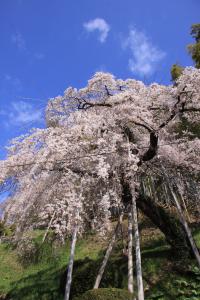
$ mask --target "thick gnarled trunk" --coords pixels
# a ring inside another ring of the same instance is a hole
[[[136,199],[137,208],[139,208],[152,222],[156,227],[158,227],[165,236],[167,242],[171,247],[173,251],[174,255],[178,255],[184,257],[190,257],[193,253],[190,242],[187,236],[183,226],[179,219],[171,213],[158,204],[150,197],[141,192]],[[127,182],[123,180],[123,176],[121,177],[122,191],[123,189],[122,199],[125,206],[126,206],[132,203],[132,198],[130,186]]]
[[[153,199],[146,195],[140,194],[137,200],[137,207],[151,220],[153,224],[157,226],[165,236],[166,240],[171,247],[173,251],[174,255],[182,255],[183,257],[187,257],[191,256],[192,251],[190,243],[182,224],[178,218],[177,218],[171,213],[165,209],[154,202]]]

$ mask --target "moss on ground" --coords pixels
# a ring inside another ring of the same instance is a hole
[[[80,296],[75,298],[74,300],[131,300],[133,299],[133,295],[130,294],[127,290],[112,288],[105,288],[103,289],[101,288],[97,290],[90,290]]]

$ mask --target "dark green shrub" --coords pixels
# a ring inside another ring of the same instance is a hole
[[[47,263],[55,259],[54,258],[53,248],[51,244],[47,242],[42,243],[36,240],[37,239],[28,238],[26,237],[19,241],[17,247],[17,252],[18,258],[21,264],[25,266],[32,264],[36,264],[42,261],[43,262],[47,262]]]
[[[90,290],[83,294],[78,297],[77,297],[72,300],[130,300],[134,299],[134,295],[131,295],[127,290],[112,288],[102,288],[104,289],[100,289]]]
[[[74,266],[73,277],[71,291],[71,295],[70,300],[78,296],[93,288],[98,271],[100,266],[102,262],[102,256],[101,256],[96,261],[86,257],[85,259],[75,261]],[[114,251],[112,254],[112,259],[109,261],[103,276],[100,287],[103,288],[107,288],[116,287],[120,289],[126,288],[127,284],[127,257],[118,257]],[[61,277],[60,288],[64,296],[65,283],[67,275],[65,271]]]
[[[9,237],[11,237],[14,233],[15,229],[15,225],[14,224],[10,225],[8,225],[3,221],[0,220],[0,237],[4,236]]]

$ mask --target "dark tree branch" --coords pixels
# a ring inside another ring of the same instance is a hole
[[[132,122],[136,125],[144,128],[147,130],[148,130],[149,134],[150,133],[154,130],[148,126],[148,125],[134,121],[130,121]]]
[[[148,149],[140,158],[138,165],[141,165],[143,161],[144,162],[148,161],[152,159],[156,156],[158,148],[158,143],[159,131],[170,123],[178,114],[183,113],[187,111],[200,111],[200,109],[191,108],[187,108],[185,107],[187,99],[183,99],[182,95],[183,96],[187,96],[190,91],[185,91],[186,87],[186,85],[181,92],[179,94],[170,115],[164,122],[160,124],[157,130],[153,129],[152,127],[147,124],[142,123],[135,121],[130,120],[131,123],[133,123],[138,126],[142,127],[148,131],[150,135],[149,137],[150,141],[150,144]],[[84,99],[81,99],[77,98],[77,99],[79,103],[78,109],[87,109],[91,107],[97,106],[101,107],[112,107],[113,105],[106,103],[94,103],[88,102]],[[128,126],[126,125],[124,128],[124,132],[128,137],[129,141],[134,144],[134,136],[132,132]],[[149,107],[150,110],[160,110],[158,109],[164,110],[163,108],[155,107]],[[105,88],[108,96],[112,96],[109,91],[106,85],[105,84]]]
[[[158,134],[155,132],[151,132],[150,135],[150,145],[148,149],[143,155],[141,158],[141,161],[148,161],[152,159],[157,153],[158,147]]]
[[[105,85],[105,89],[106,89],[107,96],[112,96],[112,95],[109,91],[108,87]]]
[[[112,107],[112,105],[108,103],[97,103],[89,102],[84,99],[81,99],[76,97],[75,100],[79,101],[78,102],[78,109],[85,109],[85,110],[92,107]]]
[[[155,111],[153,110],[158,111],[156,110],[164,111],[167,109],[160,107],[158,107],[151,106],[147,108],[150,110],[152,110]]]
[[[128,137],[129,141],[129,142],[134,143],[135,141],[134,135],[130,128],[128,126],[124,126],[123,128],[124,134]]]
[[[200,108],[188,107],[190,108],[184,108],[184,111],[182,112],[200,112]]]

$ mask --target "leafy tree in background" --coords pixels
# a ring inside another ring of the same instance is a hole
[[[200,41],[200,23],[196,24],[193,24],[191,27],[191,34],[193,37],[194,38],[195,38],[196,43],[199,43]]]
[[[195,43],[187,46],[188,51],[191,56],[193,61],[194,61],[195,65],[196,68],[200,68],[200,23],[198,24],[193,24],[191,27],[191,34],[194,39],[195,39]],[[179,78],[182,73],[184,68],[178,64],[173,64],[170,71],[172,80],[174,82]]]
[[[173,81],[175,82],[177,78],[179,78],[182,73],[184,69],[183,67],[178,64],[173,64],[171,68],[171,73],[172,81]]]
[[[200,23],[198,24],[193,24],[191,27],[191,34],[197,43],[188,45],[188,50],[191,55],[194,62],[195,62],[195,66],[196,68],[200,68]]]

